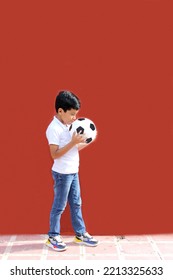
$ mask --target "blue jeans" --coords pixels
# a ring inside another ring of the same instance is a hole
[[[80,185],[79,180],[78,173],[70,174],[61,174],[56,172],[52,170],[52,174],[54,181],[54,199],[50,215],[50,230],[48,233],[49,236],[55,236],[60,234],[60,222],[61,216],[68,202],[70,207],[70,211],[72,224],[74,230],[76,234],[80,235],[86,232],[85,224],[82,216],[81,205]]]

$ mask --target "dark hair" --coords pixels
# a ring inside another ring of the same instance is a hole
[[[60,91],[58,95],[56,96],[55,105],[55,109],[57,113],[58,111],[58,109],[61,108],[66,112],[67,110],[76,109],[74,110],[79,110],[81,105],[80,102],[79,98],[73,93],[65,90],[66,91]]]

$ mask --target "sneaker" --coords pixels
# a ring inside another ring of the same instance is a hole
[[[74,239],[74,242],[78,244],[83,244],[89,246],[93,246],[93,247],[98,245],[98,240],[94,239],[90,234],[86,232],[85,234],[78,236],[80,235],[76,235]]]
[[[50,236],[46,242],[46,245],[56,251],[63,251],[67,249],[67,247],[65,243],[63,241],[60,235],[56,235],[58,236],[51,237]]]

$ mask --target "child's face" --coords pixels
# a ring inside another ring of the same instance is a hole
[[[73,109],[67,110],[65,113],[64,110],[60,108],[58,111],[58,117],[61,122],[66,125],[70,125],[72,122],[76,120],[76,115],[77,117],[78,110]]]

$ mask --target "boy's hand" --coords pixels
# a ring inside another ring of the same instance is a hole
[[[72,136],[72,138],[71,142],[75,144],[84,143],[85,143],[86,139],[85,135],[75,132],[74,132]]]

